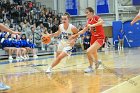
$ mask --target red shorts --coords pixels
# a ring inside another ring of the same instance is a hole
[[[95,42],[97,41],[101,46],[104,44],[105,39],[99,39],[95,37],[91,37],[90,44],[91,45]]]

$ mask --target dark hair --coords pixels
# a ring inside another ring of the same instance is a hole
[[[87,7],[86,10],[88,10],[90,12],[94,13],[94,11],[92,7]]]
[[[66,12],[66,13],[63,14],[63,16],[67,16],[69,20],[70,18],[70,14]]]
[[[22,34],[21,37],[22,41],[23,39],[26,40],[26,34]],[[22,37],[25,36],[25,38]]]

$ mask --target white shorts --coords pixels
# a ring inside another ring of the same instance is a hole
[[[62,51],[66,53],[67,55],[71,55],[72,51],[72,47],[66,44],[67,43],[63,44],[65,43],[62,44],[62,42],[59,42],[57,51]]]

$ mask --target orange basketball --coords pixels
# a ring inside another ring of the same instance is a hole
[[[47,44],[51,42],[51,40],[50,36],[45,35],[47,36],[42,36],[42,42],[45,44]]]

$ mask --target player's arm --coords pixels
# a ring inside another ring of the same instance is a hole
[[[78,32],[78,30],[74,25],[71,30],[73,33],[74,34],[69,37],[69,42],[68,43],[73,46],[75,43],[78,37],[79,36],[75,36]]]
[[[140,9],[139,12],[132,21],[131,24],[132,25],[139,20],[140,20]]]
[[[84,29],[80,31],[71,37],[72,38],[76,38],[80,35],[84,33],[88,30],[88,29],[87,25],[85,28],[84,26]]]
[[[74,26],[72,28],[73,35],[69,37],[70,40],[78,37],[76,34],[78,33],[78,29]]]
[[[88,24],[88,27],[94,27],[99,26],[104,24],[104,23],[103,19],[99,18],[97,23],[93,24]]]
[[[73,34],[77,34],[78,33],[78,29],[74,26],[73,25],[72,30]]]
[[[4,25],[1,23],[0,24],[0,29],[1,31],[5,31],[13,34],[20,34],[20,32],[15,32],[8,28]]]
[[[60,35],[61,34],[60,27],[59,25],[58,31],[49,35],[52,37],[56,37]]]
[[[79,35],[84,34],[88,29],[88,27],[86,25],[83,29],[83,30],[80,31],[76,34]]]

